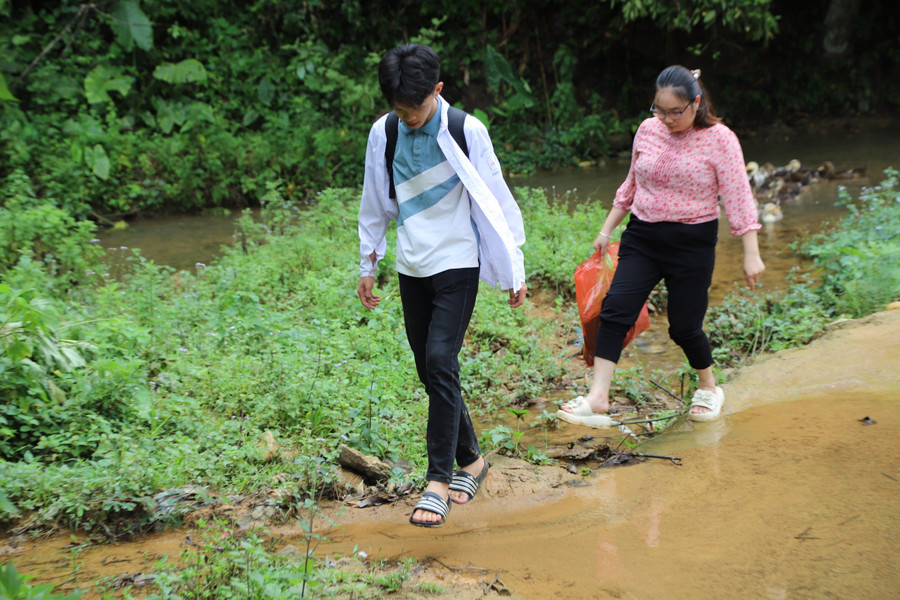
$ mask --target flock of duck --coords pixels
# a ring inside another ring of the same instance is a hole
[[[841,170],[836,170],[832,162],[826,161],[815,168],[804,168],[799,160],[793,159],[786,165],[778,168],[768,162],[761,166],[755,161],[748,162],[746,168],[750,184],[759,207],[760,221],[767,223],[773,223],[783,218],[782,205],[797,202],[804,188],[812,183],[824,180],[845,180],[863,178],[867,173],[867,166]]]

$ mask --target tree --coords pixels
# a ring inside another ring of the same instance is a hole
[[[621,6],[623,20],[627,23],[640,19],[649,18],[659,27],[668,31],[681,30],[689,33],[700,27],[711,29],[719,25],[732,32],[740,34],[750,41],[768,41],[778,32],[777,17],[770,9],[772,0],[686,0],[679,2],[673,2],[666,0],[608,0],[613,7]]]
[[[854,26],[861,4],[861,0],[831,0],[825,17],[824,26],[823,46],[826,59],[838,59],[843,58],[848,54]]]

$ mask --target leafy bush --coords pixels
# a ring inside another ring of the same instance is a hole
[[[103,250],[91,242],[96,228],[92,222],[77,219],[50,200],[37,199],[27,176],[20,170],[16,170],[4,179],[0,194],[0,239],[5,240],[0,247],[0,272],[8,271],[21,261],[38,261],[50,277],[44,281],[64,289],[70,280],[78,280],[84,277],[87,271],[96,267]]]
[[[857,202],[851,200],[846,190],[841,190],[841,201],[848,207],[848,215],[834,228],[793,243],[794,250],[812,259],[814,264],[808,277],[792,283],[787,292],[777,294],[755,291],[732,294],[720,305],[710,310],[706,323],[717,360],[723,364],[734,365],[756,354],[805,344],[821,333],[827,323],[843,316],[860,317],[882,309],[891,301],[900,298],[900,196],[897,189],[897,171],[888,169],[888,177],[880,186],[862,191]]]
[[[714,93],[721,115],[744,121],[792,121],[799,115],[889,114],[898,97],[891,77],[899,59],[893,41],[898,19],[888,5],[877,5],[852,17],[846,55],[821,58],[821,46],[832,32],[819,21],[814,28],[803,5],[739,0],[726,11],[707,0],[687,10],[661,1],[555,5],[547,0],[527,3],[424,2],[419,10],[390,11],[373,2],[256,2],[224,16],[220,2],[198,0],[192,3],[116,1],[103,6],[66,0],[54,3],[1,3],[0,14],[0,178],[19,167],[30,176],[40,197],[55,198],[69,214],[112,220],[139,212],[188,211],[207,206],[256,207],[267,181],[282,178],[288,198],[307,199],[319,188],[359,184],[367,129],[384,109],[374,74],[379,54],[402,39],[435,45],[443,60],[447,99],[488,115],[502,165],[517,172],[568,165],[610,153],[612,136],[620,137],[648,105],[662,39],[677,34],[679,51],[667,59],[701,67],[716,87]],[[772,56],[795,56],[802,64],[817,64],[814,76]],[[423,24],[422,14],[441,14]],[[808,36],[789,35],[807,28]]]
[[[848,214],[835,229],[818,234],[794,244],[794,249],[805,256],[813,259],[819,279],[818,295],[823,306],[833,314],[859,317],[881,309],[890,301],[900,298],[900,190],[898,186],[898,170],[887,169],[887,178],[880,186],[864,189],[856,202],[851,199],[846,189],[840,189],[840,199],[848,208]]]
[[[814,288],[807,283],[794,283],[787,292],[779,293],[740,289],[726,297],[721,304],[710,308],[705,323],[717,363],[724,366],[735,366],[756,355],[806,344],[821,334],[830,318],[828,312],[819,302]]]
[[[60,336],[59,307],[56,302],[38,297],[33,292],[14,290],[4,283],[0,287],[0,371],[3,375],[0,392],[0,458],[18,458],[28,449],[40,449],[46,440],[46,436],[55,434],[65,427],[64,422],[73,418],[81,422],[80,406],[59,410],[68,404],[67,395],[60,385],[60,376],[84,367],[86,363],[84,352],[94,350],[92,345],[80,339],[65,339]]]
[[[60,595],[52,593],[54,584],[45,584],[34,586],[27,584],[29,577],[20,575],[11,562],[7,562],[0,573],[0,598],[7,600],[76,600],[81,597],[79,593]]]

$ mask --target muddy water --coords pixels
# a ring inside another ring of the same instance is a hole
[[[193,270],[198,263],[208,264],[221,254],[222,247],[232,245],[235,241],[237,216],[213,215],[180,215],[176,216],[137,219],[129,224],[127,229],[108,230],[101,233],[99,239],[113,263],[123,260],[131,254],[131,249],[139,249],[141,255],[152,260],[157,264],[170,266],[178,270]]]
[[[750,409],[710,425],[688,427],[643,449],[648,452],[681,456],[683,467],[657,462],[594,473],[585,487],[564,487],[523,498],[502,497],[499,490],[451,512],[448,525],[436,532],[416,530],[392,519],[344,527],[325,551],[349,553],[356,547],[374,556],[430,558],[459,570],[478,568],[487,570],[486,582],[496,575],[518,596],[535,599],[660,598],[893,598],[900,580],[896,566],[900,529],[900,465],[897,460],[900,413],[894,396],[832,393],[806,400]],[[856,419],[872,415],[878,424],[865,427]]]
[[[14,539],[0,541],[0,564],[12,561],[18,572],[33,577],[28,583],[35,584],[53,584],[55,593],[72,593],[78,590],[86,600],[103,597],[104,591],[109,590],[114,592],[126,586],[132,586],[132,593],[139,595],[148,578],[156,569],[157,562],[167,557],[176,559],[184,548],[190,545],[192,532],[181,530],[148,535],[128,542],[107,544],[99,540],[93,540],[78,532],[58,534],[47,538],[27,541]]]

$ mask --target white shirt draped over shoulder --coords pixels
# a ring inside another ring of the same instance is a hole
[[[469,152],[468,158],[462,151],[448,130],[447,121],[448,102],[442,101],[440,117],[441,121],[437,141],[446,158],[466,188],[471,201],[471,214],[479,234],[480,279],[503,290],[518,290],[525,283],[524,256],[520,248],[525,241],[524,226],[520,210],[505,181],[486,127],[476,118],[467,115],[464,125],[464,132]],[[384,157],[386,142],[385,115],[375,122],[370,130],[366,151],[364,179],[358,225],[360,241],[360,277],[373,276],[377,273],[377,264],[386,254],[386,234],[390,221],[396,221],[399,213],[397,202],[389,197],[389,180]],[[370,257],[374,251],[376,259],[373,263]]]

